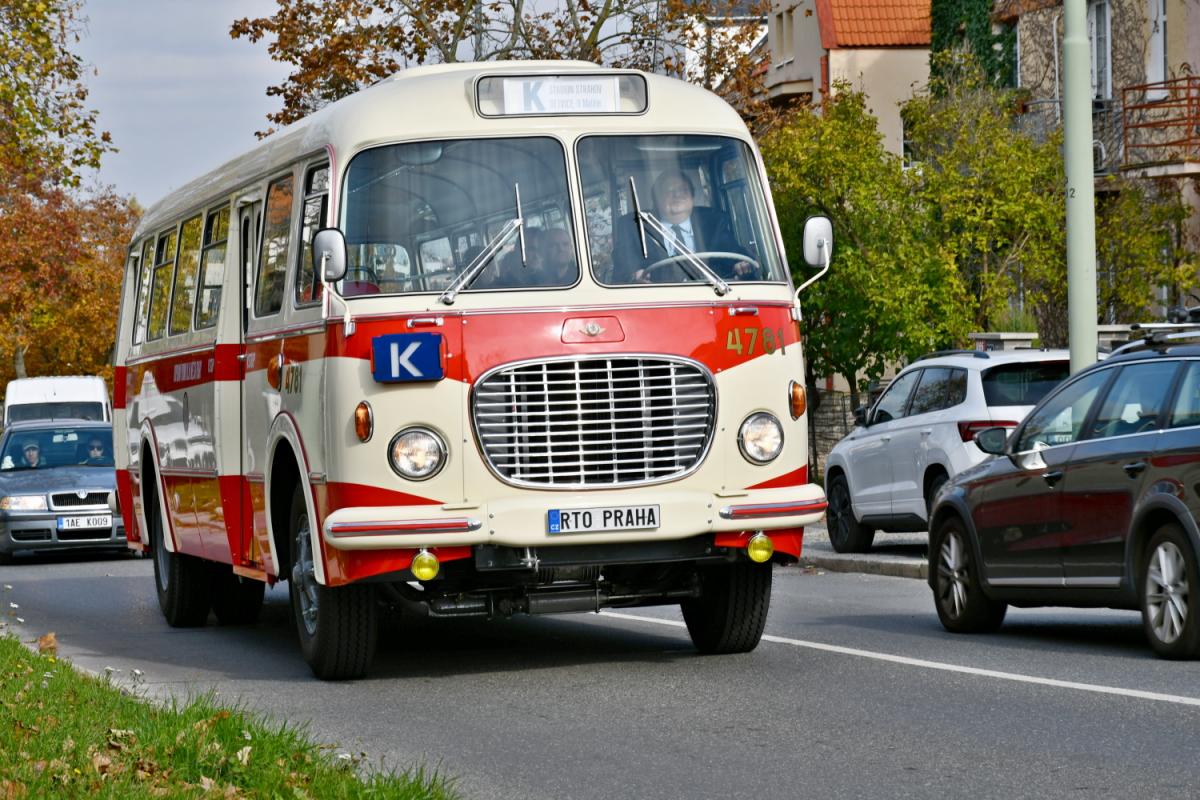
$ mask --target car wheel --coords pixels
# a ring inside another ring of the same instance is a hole
[[[302,488],[298,485],[294,491],[289,519],[292,545],[292,562],[289,584],[291,604],[303,655],[316,677],[325,680],[338,680],[358,678],[366,674],[374,655],[377,639],[377,607],[375,594],[369,585],[354,585],[332,588],[320,585],[316,579],[309,518]]]
[[[932,507],[933,501],[942,487],[948,482],[949,478],[945,473],[939,471],[934,476],[929,483],[925,497],[925,502],[927,515],[926,518],[928,522],[932,517]]]
[[[689,634],[696,648],[703,654],[723,654],[749,652],[755,648],[761,639],[769,607],[773,573],[771,563],[759,564],[746,561],[726,566],[705,569],[700,572],[700,597],[683,601],[681,607]]]
[[[1152,647],[1158,655],[1174,659],[1195,658],[1200,651],[1200,620],[1192,607],[1190,590],[1192,586],[1200,586],[1200,572],[1192,545],[1184,530],[1178,524],[1172,523],[1163,526],[1153,535],[1147,546],[1140,583],[1141,593],[1141,606],[1144,629]]]
[[[206,624],[211,604],[211,583],[207,563],[200,559],[167,550],[164,543],[165,535],[160,511],[156,499],[147,505],[146,513],[154,559],[154,574],[159,605],[168,624],[173,627],[196,627]]]
[[[933,576],[932,584],[937,614],[944,627],[951,632],[961,633],[993,631],[1000,627],[1006,614],[1007,604],[988,597],[982,587],[979,568],[974,561],[973,554],[963,523],[955,517],[941,523],[933,534],[930,545],[930,571]]]
[[[833,549],[839,553],[865,553],[870,549],[875,535],[874,530],[859,523],[854,516],[848,483],[843,473],[837,473],[832,478],[829,484],[827,518],[829,538]]]
[[[260,615],[264,598],[265,582],[236,575],[229,566],[215,563],[212,567],[212,609],[221,625],[239,625],[256,623]]]

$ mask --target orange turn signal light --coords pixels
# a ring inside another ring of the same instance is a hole
[[[795,420],[804,415],[807,409],[807,399],[806,390],[803,384],[795,381],[791,381],[789,387],[789,408],[791,417]]]
[[[364,443],[370,440],[373,434],[373,414],[370,404],[366,401],[361,401],[354,410],[354,424],[355,432],[359,439]]]

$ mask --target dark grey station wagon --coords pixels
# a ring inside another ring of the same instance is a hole
[[[1155,651],[1166,658],[1190,658],[1200,655],[1200,527],[1200,346],[1173,344],[1160,335],[1079,372],[1042,400],[1013,432],[995,427],[976,435],[977,445],[996,456],[954,478],[937,496],[931,520],[929,579],[941,624],[955,632],[994,630],[1002,623],[1007,606],[1064,605],[1141,609],[1146,635]]]

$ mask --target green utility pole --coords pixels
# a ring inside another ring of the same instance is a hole
[[[1095,222],[1091,103],[1090,47],[1087,33],[1086,0],[1065,0],[1064,11],[1064,150],[1066,177],[1066,209],[1069,337],[1071,371],[1075,372],[1096,361],[1098,345]]]

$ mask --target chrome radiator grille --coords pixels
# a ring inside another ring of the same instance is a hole
[[[715,392],[711,375],[697,363],[659,357],[619,356],[558,359],[501,368],[482,377],[472,394],[473,423],[483,453],[492,469],[505,481],[518,485],[557,487],[605,487],[664,481],[683,475],[700,465],[711,441],[715,416]]]

